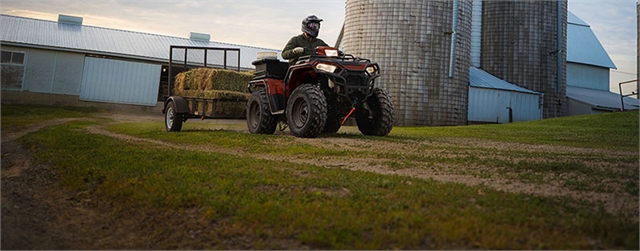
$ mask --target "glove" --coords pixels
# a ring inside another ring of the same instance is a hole
[[[301,47],[297,47],[293,49],[292,52],[296,55],[300,55],[304,53],[305,52],[305,48]]]

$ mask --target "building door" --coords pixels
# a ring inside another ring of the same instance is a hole
[[[153,106],[157,105],[158,92],[161,70],[161,65],[109,59],[90,57],[86,57],[85,62],[80,93],[80,100],[114,103]]]

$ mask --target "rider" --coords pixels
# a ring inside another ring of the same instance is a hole
[[[293,65],[297,61],[300,56],[306,55],[310,55],[315,53],[315,48],[319,46],[328,46],[324,41],[317,37],[319,33],[321,19],[314,15],[311,15],[302,20],[302,24],[301,29],[303,33],[299,35],[292,37],[288,42],[284,48],[282,52],[282,57],[289,60],[289,65]]]

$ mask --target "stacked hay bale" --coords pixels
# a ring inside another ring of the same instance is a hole
[[[198,115],[219,116],[243,116],[246,112],[246,104],[250,96],[247,89],[247,84],[253,77],[252,72],[241,72],[228,70],[208,68],[196,68],[185,72],[179,73],[175,78],[175,94],[189,99],[188,99],[190,108],[194,106],[193,102],[197,102],[194,114]],[[194,99],[203,99],[201,100],[192,100]]]

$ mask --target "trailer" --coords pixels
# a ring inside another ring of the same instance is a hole
[[[164,115],[166,131],[171,132],[182,130],[182,124],[189,119],[197,118],[202,119],[246,119],[246,112],[231,115],[215,113],[220,107],[230,103],[237,103],[241,102],[246,106],[246,100],[242,100],[225,97],[216,98],[180,96],[175,94],[175,78],[179,73],[196,68],[206,68],[229,69],[240,71],[240,49],[236,48],[205,47],[189,46],[180,46],[172,45],[170,48],[168,66],[168,86],[162,111]],[[237,64],[232,66],[228,65],[229,59],[233,60],[237,56]]]
[[[395,112],[391,98],[385,90],[375,86],[375,80],[381,75],[378,63],[341,52],[335,47],[321,46],[314,49],[305,48],[294,65],[290,65],[277,59],[275,52],[263,52],[252,63],[255,67],[255,73],[247,76],[236,74],[227,79],[230,89],[247,91],[250,95],[240,94],[244,99],[241,107],[244,112],[233,116],[216,114],[216,107],[229,100],[222,98],[191,97],[168,95],[164,104],[165,124],[167,131],[180,131],[183,123],[190,118],[237,118],[247,119],[247,126],[251,134],[273,134],[278,124],[284,124],[295,137],[314,138],[323,133],[336,133],[350,116],[354,116],[359,130],[365,135],[386,136],[393,127]],[[180,66],[182,71],[186,71],[189,67],[209,68],[207,61],[209,52],[222,52],[223,58],[220,68],[227,69],[227,54],[236,51],[238,58],[237,71],[240,71],[240,49],[178,46],[172,46],[169,57],[169,95],[173,88],[174,71]],[[204,81],[203,74],[190,71],[181,76],[181,89],[188,81],[193,86],[196,79],[196,90],[214,81]],[[183,57],[179,64],[175,65],[174,54],[175,50],[179,51]],[[196,51],[196,60],[189,60],[189,50]]]

